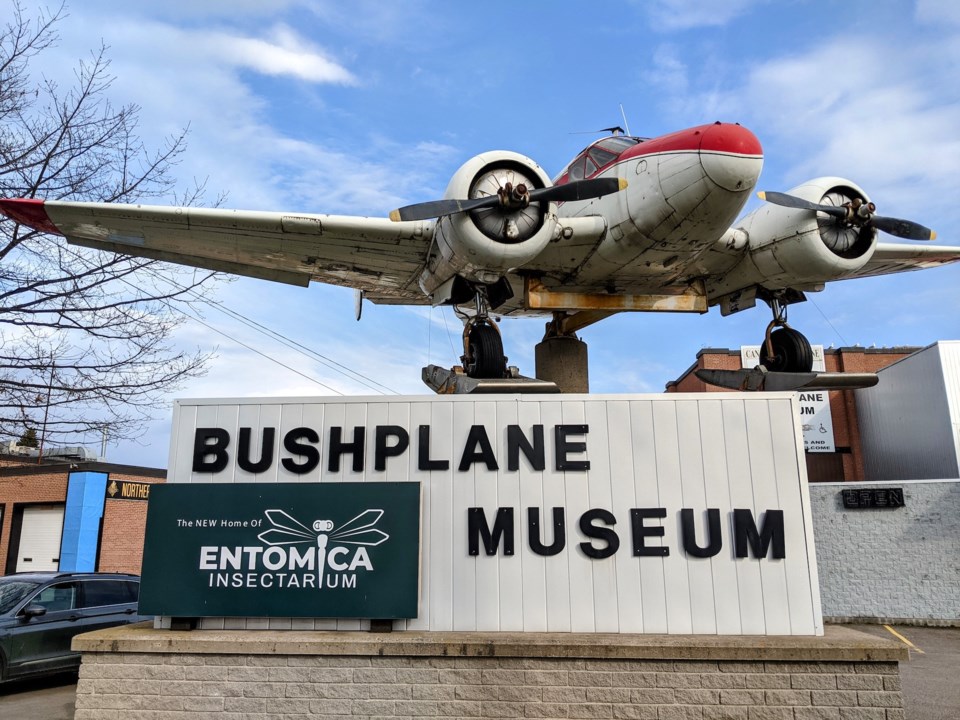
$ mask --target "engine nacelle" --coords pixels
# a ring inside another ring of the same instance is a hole
[[[747,256],[716,282],[711,295],[715,296],[759,285],[769,289],[814,289],[827,281],[839,279],[856,272],[868,262],[876,247],[877,234],[874,229],[846,225],[834,218],[807,210],[793,209],[767,203],[738,223],[735,231],[745,234]],[[869,198],[863,189],[851,181],[836,177],[822,177],[807,182],[786,192],[815,203],[840,206],[857,197],[868,203]]]
[[[434,246],[419,280],[421,290],[431,295],[442,285],[458,275],[468,280],[487,285],[494,283],[508,271],[522,267],[540,254],[557,232],[556,204],[552,203],[531,203],[526,209],[509,211],[497,207],[458,213],[440,218],[434,231]],[[475,156],[462,165],[453,176],[444,195],[446,199],[469,199],[493,195],[509,181],[514,187],[522,183],[530,190],[549,186],[551,181],[542,168],[529,158],[509,151],[494,151]]]

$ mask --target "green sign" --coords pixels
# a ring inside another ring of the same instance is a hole
[[[208,616],[354,618],[416,618],[418,607],[420,544],[420,483],[397,483],[306,483],[166,484],[153,486],[149,500],[140,597],[140,613],[176,617]]]

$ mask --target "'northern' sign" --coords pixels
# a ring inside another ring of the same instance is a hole
[[[418,483],[343,483],[335,484],[273,484],[269,485],[171,484],[154,487],[148,511],[140,602],[141,613],[181,617],[222,616],[389,618],[411,618],[417,615],[419,570],[420,488]]]
[[[303,489],[348,483],[422,486],[420,601],[416,617],[393,622],[396,630],[590,632],[815,635],[822,630],[797,397],[784,393],[722,395],[550,396],[517,395],[392,398],[220,400],[178,401],[175,409],[168,484],[214,483],[222,488],[271,487],[292,485]],[[194,550],[196,570],[214,593],[219,583],[262,581],[241,579],[247,550],[224,550],[230,543],[207,543],[213,550]],[[372,574],[359,560],[353,570],[357,584]],[[359,629],[355,620],[338,620],[336,628]],[[378,574],[382,563],[370,550],[370,561]],[[270,562],[281,564],[280,551],[270,551]],[[251,550],[259,563],[268,551]],[[257,544],[237,539],[235,548]]]

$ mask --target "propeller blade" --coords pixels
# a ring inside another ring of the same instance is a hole
[[[768,191],[758,193],[759,198],[773,204],[794,209],[800,209],[818,211],[840,218],[845,218],[847,213],[846,209],[830,205],[822,205],[794,196],[784,193]]]
[[[529,202],[562,202],[591,199],[622,190],[628,185],[626,180],[614,178],[597,178],[589,180],[585,180],[534,190],[529,193]],[[448,215],[491,207],[497,207],[501,201],[497,194],[485,197],[472,199],[447,199],[409,205],[391,212],[389,216],[392,221],[411,221],[431,219]]]
[[[863,224],[904,239],[926,241],[936,239],[936,232],[918,223],[911,221],[874,215],[870,215]],[[847,209],[830,205],[822,205],[794,196],[778,192],[759,192],[758,196],[763,200],[778,205],[791,208],[819,211],[842,219],[847,216]]]
[[[880,230],[900,238],[924,241],[936,239],[936,232],[926,227],[914,222],[901,219],[878,216],[874,216],[871,221],[873,226]]]
[[[487,197],[472,199],[447,199],[414,204],[392,211],[389,216],[392,221],[411,221],[431,219],[465,211],[497,206],[500,201],[498,195],[492,195]]]
[[[563,202],[592,199],[619,191],[627,187],[627,181],[619,178],[595,178],[535,190],[530,193],[531,201]]]

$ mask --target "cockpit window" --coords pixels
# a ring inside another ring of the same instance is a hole
[[[575,159],[564,172],[569,173],[569,181],[576,181],[584,179],[584,162],[585,158],[581,156]]]
[[[612,136],[598,141],[583,151],[565,168],[553,179],[554,184],[566,173],[569,181],[581,180],[591,175],[612,162],[627,149],[641,142],[640,138],[621,136]]]
[[[589,157],[596,163],[597,167],[602,167],[606,165],[616,158],[618,153],[612,152],[599,146],[595,146],[589,150]]]
[[[604,139],[598,142],[595,147],[599,147],[618,155],[628,148],[640,143],[640,138],[624,136],[613,136]]]

